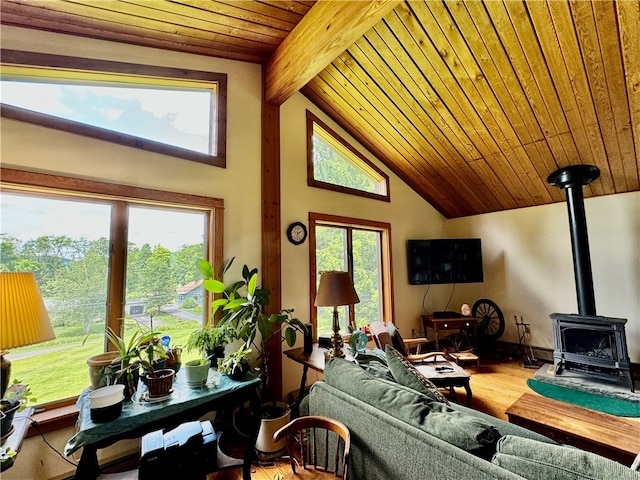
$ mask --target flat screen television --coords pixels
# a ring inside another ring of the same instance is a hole
[[[441,239],[419,240],[408,240],[408,263],[409,283],[413,285],[434,284],[465,283],[483,282],[483,272],[481,242],[480,238],[466,238],[464,239]]]

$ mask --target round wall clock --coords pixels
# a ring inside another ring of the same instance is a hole
[[[287,230],[287,236],[290,242],[296,245],[302,244],[306,240],[307,236],[307,231],[306,227],[303,223],[299,222],[295,222],[290,224]]]

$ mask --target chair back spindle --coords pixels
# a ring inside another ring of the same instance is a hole
[[[295,419],[273,434],[276,441],[286,438],[293,474],[285,479],[307,479],[311,480],[337,477],[346,480],[347,476],[350,445],[350,434],[346,426],[340,422],[327,417],[315,416],[308,416]]]

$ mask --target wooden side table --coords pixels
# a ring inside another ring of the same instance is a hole
[[[593,452],[623,464],[629,467],[640,450],[640,422],[595,411],[530,393],[525,393],[512,405],[505,411],[510,422],[540,433],[562,444],[572,445],[587,451]]]
[[[297,403],[299,404],[303,397],[306,386],[307,376],[308,371],[310,368],[323,374],[326,360],[325,355],[329,351],[318,346],[318,344],[314,344],[311,353],[305,353],[303,347],[291,349],[283,352],[287,357],[303,366],[303,371],[300,384],[300,388]],[[345,352],[345,359],[353,361],[354,357],[346,349]]]
[[[437,318],[432,315],[422,315],[423,326],[425,333],[429,327],[434,330],[436,350],[440,350],[439,343],[439,337],[440,331],[451,330],[459,330],[471,327],[473,329],[474,343],[474,351],[477,351],[477,324],[479,319],[475,317],[462,317],[462,316],[454,318]]]
[[[473,352],[455,352],[449,353],[456,363],[467,362],[471,362],[479,366],[479,358],[477,355],[477,326],[479,319],[476,317],[463,317],[463,316],[452,318],[437,318],[432,315],[423,315],[422,318],[425,333],[429,327],[434,331],[435,341],[435,346],[436,350],[440,350],[439,341],[441,331],[452,330],[459,330],[471,327],[473,330]]]

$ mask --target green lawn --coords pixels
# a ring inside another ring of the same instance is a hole
[[[39,404],[79,395],[89,384],[88,368],[86,364],[87,357],[103,352],[104,335],[101,333],[102,325],[96,325],[83,344],[85,338],[79,327],[63,327],[55,329],[57,338],[52,341],[27,347],[13,349],[10,353],[15,355],[27,352],[38,352],[35,355],[12,360],[11,377],[29,385],[34,396]],[[162,314],[155,318],[163,324],[155,330],[171,337],[171,344],[184,345],[190,333],[199,327],[199,322],[182,320]],[[138,328],[135,322],[126,320],[125,339],[129,338],[130,332]],[[198,357],[198,352],[184,352],[182,361]]]

